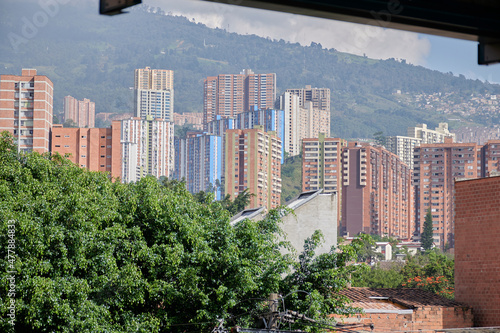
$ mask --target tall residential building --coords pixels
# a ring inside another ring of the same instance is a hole
[[[214,192],[217,200],[222,199],[223,185],[222,179],[223,171],[223,151],[222,136],[203,134],[196,134],[190,135],[185,139],[181,139],[175,138],[175,165],[174,178],[180,180],[184,178],[188,191],[194,194],[201,191],[210,192]]]
[[[22,73],[20,76],[12,75],[0,75],[0,131],[8,131],[14,135],[18,151],[36,151],[41,153],[50,151],[50,131],[52,126],[53,114],[53,83],[49,78],[43,75],[37,75],[36,69],[22,69]]]
[[[172,70],[154,69],[147,67],[143,69],[135,69],[135,75],[134,86],[135,92],[134,96],[135,112],[135,117],[145,118],[147,116],[151,116],[156,119],[160,119],[172,122],[174,121],[174,91],[173,78],[174,74]]]
[[[116,178],[121,178],[121,123],[120,121],[113,121],[109,128],[63,128],[62,125],[54,125],[51,134],[51,152],[63,155],[68,154],[71,161],[83,168],[93,171],[98,171],[109,172],[111,177]]]
[[[342,180],[342,150],[347,147],[347,141],[337,138],[327,138],[322,132],[318,138],[307,138],[302,141],[302,192],[306,191],[323,189],[323,193],[341,192]]]
[[[452,138],[446,138],[445,143],[423,144],[414,150],[415,157],[414,162],[415,208],[416,228],[415,233],[418,237],[423,230],[426,213],[430,209],[432,214],[435,245],[443,249],[447,243],[453,247],[454,223],[454,208],[453,204],[454,188],[454,179],[459,178],[476,178],[481,175],[480,165],[481,153],[475,143],[453,143]]]
[[[376,147],[365,143],[349,142],[348,148],[343,151],[342,221],[341,226],[343,232],[349,235],[355,235],[361,232],[393,237],[403,240],[408,240],[412,237],[414,228],[411,171],[410,167],[401,161],[399,157],[382,147]]]
[[[207,77],[204,81],[204,123],[206,124],[211,121],[215,120],[217,115],[224,117],[233,117],[239,113],[252,110],[256,107],[259,109],[273,108],[276,97],[276,76],[274,73],[268,74],[256,74],[249,70],[245,70],[239,74],[221,74],[217,76]]]
[[[325,133],[328,138],[330,135],[330,89],[326,88],[312,88],[309,84],[305,88],[297,89],[287,89],[285,93],[280,97],[280,109],[284,110],[285,114],[285,129],[284,142],[285,151],[291,156],[297,156],[300,152],[300,143],[303,138],[317,138],[320,133]]]
[[[324,194],[337,193],[337,220],[341,221],[341,204],[342,182],[342,150],[347,147],[347,141],[337,138],[328,138],[321,132],[318,138],[305,138],[302,142],[302,192],[323,189]]]
[[[481,157],[479,161],[478,170],[482,170],[481,171],[480,177],[488,177],[496,175],[500,172],[500,140],[490,140],[484,144],[481,148]]]
[[[225,195],[229,194],[233,199],[246,189],[256,196],[252,196],[248,208],[266,207],[268,209],[277,208],[280,204],[281,188],[281,140],[272,132],[265,133],[262,126],[255,127],[257,128],[241,130],[230,130],[226,131],[225,150],[226,161],[225,178]]]
[[[84,99],[80,101],[69,95],[64,98],[63,103],[64,117],[65,121],[67,120],[71,120],[76,123],[77,127],[86,127],[91,128],[95,127],[95,103],[90,101],[89,99]]]
[[[387,136],[386,148],[393,153],[399,156],[401,160],[412,168],[413,168],[413,164],[414,148],[419,146],[423,140],[419,138],[408,137],[404,136]]]
[[[264,132],[275,132],[275,135],[282,141],[284,134],[284,111],[280,110],[270,109],[259,109],[258,110],[256,106],[255,109],[251,111],[247,111],[236,115],[236,122],[235,129],[251,129],[257,126],[262,126]],[[283,149],[281,154],[282,158],[282,164],[284,161],[284,153]]]
[[[170,177],[174,166],[174,124],[170,122],[160,119],[155,119],[151,116],[146,116],[146,119],[136,118],[122,120],[121,134],[122,152],[122,182],[128,182],[137,181],[141,178],[147,175],[152,175],[158,178],[162,176]]]
[[[448,131],[448,123],[439,123],[439,126],[434,130],[428,129],[426,124],[419,124],[414,127],[408,127],[408,137],[417,138],[422,139],[421,144],[443,143],[447,137],[452,137],[455,141],[455,134]]]

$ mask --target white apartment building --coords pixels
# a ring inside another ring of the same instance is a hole
[[[147,175],[152,175],[158,178],[162,176],[170,177],[174,166],[174,124],[160,119],[155,119],[151,116],[147,116],[145,119],[137,118],[122,120],[121,136],[122,152],[122,182],[135,182]]]

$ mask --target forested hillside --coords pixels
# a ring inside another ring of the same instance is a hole
[[[307,47],[282,41],[275,41],[253,35],[239,35],[219,29],[211,29],[182,17],[176,17],[152,12],[144,6],[133,9],[129,14],[112,17],[97,16],[97,5],[85,2],[60,5],[57,13],[26,39],[22,33],[24,16],[28,21],[43,8],[33,2],[6,0],[2,5],[0,16],[0,30],[5,33],[0,35],[0,73],[18,74],[23,67],[37,68],[40,74],[46,75],[55,83],[54,108],[56,113],[61,113],[63,96],[71,95],[79,99],[88,98],[96,102],[96,112],[124,113],[132,111],[133,69],[146,67],[175,70],[175,112],[200,112],[202,108],[203,79],[207,76],[225,73],[238,73],[246,67],[258,73],[273,72],[277,74],[278,94],[289,88],[302,87],[307,84],[318,87],[329,87],[332,91],[332,135],[342,137],[370,137],[375,131],[382,131],[387,135],[404,134],[408,126],[423,122],[432,126],[447,119],[444,115],[400,105],[392,94],[397,90],[411,93],[456,92],[461,94],[482,93],[500,93],[500,86],[466,79],[412,65],[392,59],[381,61],[347,54],[313,43]]]

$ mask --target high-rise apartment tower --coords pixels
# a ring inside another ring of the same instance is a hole
[[[49,143],[53,117],[53,83],[49,78],[43,75],[37,75],[36,69],[22,69],[22,73],[20,76],[12,75],[0,75],[0,131],[6,130],[13,134],[19,151],[36,151],[41,153],[49,151],[50,147]]]

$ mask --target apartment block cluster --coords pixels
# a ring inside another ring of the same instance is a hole
[[[147,175],[184,180],[189,191],[195,193],[200,191],[213,192],[218,200],[227,194],[234,198],[246,190],[253,194],[248,208],[275,208],[281,204],[281,166],[286,155],[296,156],[302,153],[302,192],[322,190],[337,195],[336,211],[340,234],[352,236],[361,232],[395,237],[404,240],[419,240],[427,210],[432,212],[435,244],[443,249],[446,244],[453,246],[454,224],[453,182],[458,178],[487,177],[499,171],[500,140],[491,140],[482,146],[475,143],[456,143],[445,122],[431,130],[424,123],[408,129],[407,136],[388,136],[385,147],[362,141],[350,141],[330,137],[330,89],[307,86],[299,89],[288,89],[277,99],[275,73],[255,74],[250,69],[238,74],[223,74],[206,78],[203,85],[204,97],[203,113],[180,118],[174,114],[174,71],[147,68],[135,70],[135,116],[113,122],[109,128],[94,128],[95,105],[87,99],[79,101],[68,95],[64,100],[65,120],[72,119],[79,127],[68,128],[52,123],[53,109],[53,84],[47,76],[40,75],[33,69],[23,69],[21,75],[0,75],[0,130],[8,130],[14,135],[19,150],[67,154],[74,163],[90,170],[106,172],[124,182],[135,182]],[[193,122],[204,129],[189,132],[182,139],[174,136],[174,122]]]
[[[258,74],[246,69],[239,74],[223,74],[205,78],[204,83],[204,105],[202,113],[186,115],[174,114],[174,71],[154,68],[135,69],[134,82],[134,115],[113,122],[109,128],[95,128],[96,105],[88,99],[78,100],[71,96],[65,96],[63,105],[65,121],[77,127],[72,128],[53,123],[53,84],[47,76],[37,74],[36,69],[23,69],[21,75],[0,75],[0,128],[14,134],[19,151],[51,152],[66,155],[79,166],[90,170],[108,172],[112,178],[125,182],[135,182],[148,175],[184,180],[191,193],[202,191],[214,192],[218,200],[226,193],[233,198],[246,190],[253,194],[250,207],[262,206],[269,209],[279,206],[281,201],[281,167],[286,152],[291,155],[298,155],[302,138],[318,136],[320,132],[330,133],[330,91],[326,88],[304,88],[287,90],[280,98],[283,108],[275,109],[276,98],[276,73]],[[190,132],[183,138],[174,137],[174,126],[190,123],[200,130]]]
[[[440,123],[436,129],[429,129],[425,123],[409,128],[407,136],[388,136],[385,147],[365,142],[350,142],[337,138],[331,138],[321,135],[317,138],[302,139],[302,192],[323,189],[324,193],[337,192],[339,199],[338,210],[339,232],[344,235],[355,235],[361,232],[394,237],[404,241],[419,241],[427,211],[430,210],[432,214],[434,245],[443,249],[447,246],[454,247],[454,185],[456,180],[489,177],[499,172],[500,140],[491,140],[481,146],[476,143],[456,143],[454,134],[449,132],[447,123]]]

